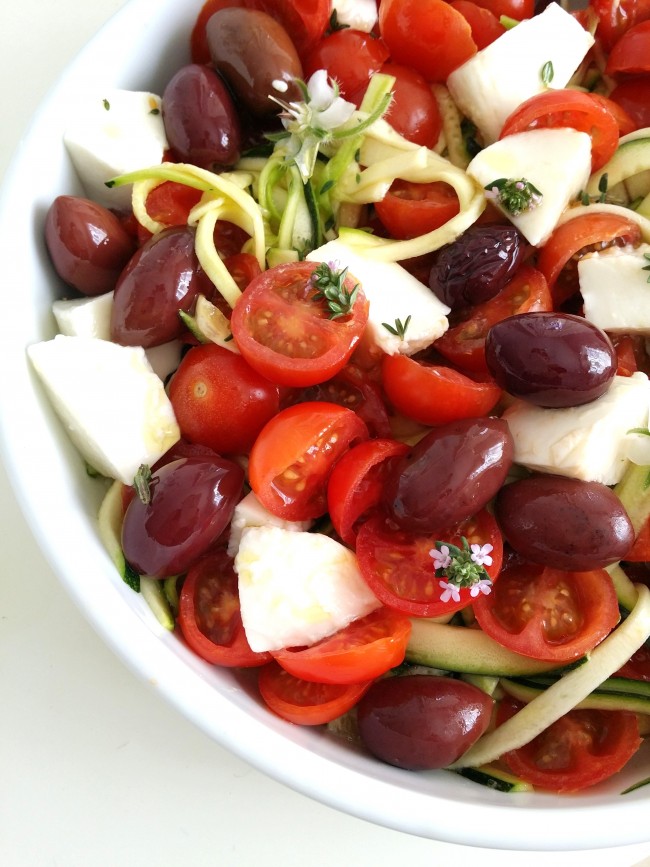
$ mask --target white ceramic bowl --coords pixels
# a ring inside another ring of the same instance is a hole
[[[125,87],[160,92],[171,73],[187,59],[188,33],[201,3],[172,0],[132,0],[96,37],[69,68],[38,113],[6,177],[0,208],[0,244],[4,289],[14,310],[5,305],[1,323],[0,429],[5,463],[20,503],[37,540],[76,603],[109,645],[143,678],[214,739],[269,775],[324,803],[379,824],[437,840],[506,849],[582,849],[638,843],[650,839],[648,787],[621,797],[623,786],[644,776],[639,760],[622,776],[585,794],[561,798],[543,794],[508,795],[496,793],[447,772],[411,773],[383,765],[316,730],[289,725],[267,712],[246,682],[234,673],[206,665],[157,624],[141,598],[123,585],[97,537],[96,514],[103,489],[86,476],[84,466],[68,441],[26,362],[25,346],[56,333],[49,305],[62,291],[49,266],[42,239],[44,214],[57,193],[82,193],[61,141],[66,119],[81,88]]]

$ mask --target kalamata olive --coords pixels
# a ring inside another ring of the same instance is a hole
[[[492,326],[486,337],[486,361],[489,369],[498,384],[512,395],[539,406],[550,407],[569,407],[587,403],[601,396],[609,387],[617,369],[616,352],[607,334],[580,316],[561,313],[535,312],[509,317]]]
[[[206,26],[207,38],[213,66],[222,75],[242,103],[255,115],[266,115],[278,112],[280,107],[268,97],[274,96],[288,102],[302,97],[294,82],[294,78],[302,79],[302,66],[295,48],[285,29],[269,15],[261,11],[234,7],[220,10],[210,17]]]
[[[512,225],[478,225],[471,227],[453,243],[441,248],[436,255],[430,271],[429,286],[439,299],[453,309],[482,303],[497,295],[513,277],[523,260],[525,249],[525,240]]]
[[[240,122],[231,96],[223,81],[212,69],[196,64],[190,64],[177,71],[164,90],[162,100],[162,112],[168,142],[177,159],[210,170],[233,165],[239,159],[241,144]]]
[[[154,236],[134,254],[119,278],[115,291],[111,320],[111,339],[119,344],[152,347],[176,338],[182,333],[183,325],[178,314],[179,310],[190,311],[199,293],[211,295],[215,288],[200,267],[194,248],[194,230],[185,226],[165,230]]]
[[[358,705],[358,723],[360,737],[367,748],[377,757],[387,763],[411,770],[425,770],[446,767],[459,758],[486,730],[490,722],[493,700],[485,693],[471,684],[455,679],[424,674],[389,677],[376,681],[365,694]]]
[[[134,251],[134,244],[118,219],[111,211],[88,199],[74,196],[59,196],[54,200],[47,213],[45,224],[45,238],[47,249],[57,274],[69,285],[85,295],[92,296],[103,294],[112,290],[122,270]]]
[[[390,517],[400,526],[406,529],[425,533],[454,525],[477,513],[497,492],[503,484],[513,459],[513,441],[506,422],[496,418],[476,418],[456,421],[431,430],[406,456],[394,461],[384,487],[383,498]]]
[[[500,491],[495,502],[495,514],[505,537],[515,551],[528,560],[567,571],[586,571],[603,567],[624,558],[634,542],[634,530],[622,503],[613,491],[604,484],[553,475],[538,475],[511,483]]]
[[[238,464],[217,456],[213,459],[201,457],[181,458],[163,466],[153,474],[150,486],[150,502],[146,505],[138,496],[132,499],[125,514],[122,530],[122,546],[126,559],[137,572],[153,577],[162,578],[183,573],[216,541],[228,524],[242,491],[244,472]]]

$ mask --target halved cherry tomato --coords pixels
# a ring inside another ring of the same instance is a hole
[[[390,458],[407,454],[409,447],[405,444],[391,439],[373,439],[359,443],[340,458],[330,474],[327,493],[328,510],[333,526],[340,537],[347,545],[354,545],[357,533],[356,525],[369,511],[380,503],[383,489],[383,483],[389,464]]]
[[[375,203],[375,209],[379,218],[392,237],[399,239],[409,239],[438,228],[459,213],[460,207],[457,195],[453,187],[443,182],[415,183],[397,179],[392,184],[383,199]]]
[[[204,445],[223,455],[248,453],[261,429],[277,413],[279,406],[279,388],[256,372],[241,356],[213,343],[193,347],[185,354],[169,385],[169,396],[183,437],[190,442]]]
[[[623,74],[638,74],[650,72],[650,21],[645,21],[632,27],[623,34],[613,47],[608,58],[605,72],[610,75]]]
[[[382,367],[383,385],[388,398],[398,412],[425,425],[437,425],[460,419],[487,415],[500,398],[502,391],[493,381],[478,382],[450,368],[416,361],[403,355],[385,356]]]
[[[301,725],[322,725],[335,719],[354,707],[370,686],[372,681],[359,684],[329,684],[312,682],[295,677],[274,661],[259,669],[258,684],[261,696],[269,708],[280,717],[290,722]]]
[[[321,516],[327,510],[327,481],[335,462],[350,447],[368,436],[366,425],[353,411],[337,405],[324,402],[300,403],[282,410],[263,428],[251,451],[249,461],[249,482],[257,497],[269,511],[287,520],[302,521]]]
[[[638,129],[650,126],[650,76],[637,76],[619,83],[615,89],[609,94],[609,98],[622,107],[633,120]]]
[[[638,370],[633,339],[631,335],[611,335],[612,342],[616,351],[617,359],[617,375],[622,376],[630,376]]]
[[[536,787],[559,793],[577,792],[607,779],[620,770],[637,751],[641,743],[637,717],[633,712],[574,709],[559,719],[526,745],[516,750],[505,753],[502,758],[513,773]],[[497,725],[501,724],[522,706],[512,698],[506,698],[500,703],[497,714]]]
[[[625,555],[625,560],[629,562],[650,562],[650,518],[642,526],[637,535],[632,549]]]
[[[185,225],[191,210],[201,199],[202,191],[195,189],[184,184],[168,181],[157,186],[147,195],[146,204],[146,211],[152,219],[170,226]]]
[[[564,90],[549,90],[531,97],[519,105],[507,118],[500,133],[500,140],[509,135],[535,129],[569,127],[590,134],[592,142],[592,172],[602,167],[612,156],[618,145],[619,131],[616,119],[607,106],[600,101],[593,99],[591,94],[579,91],[566,89]]]
[[[637,126],[633,118],[617,103],[601,94],[593,93],[591,95],[593,99],[602,104],[615,116],[619,130],[619,136],[624,136],[636,130]]]
[[[449,329],[433,346],[446,358],[462,369],[485,376],[489,375],[485,360],[485,338],[491,326],[509,316],[522,313],[543,311],[548,312],[554,308],[546,280],[541,272],[525,264],[519,270],[511,282],[491,300],[470,309],[468,319]]]
[[[323,382],[333,376],[345,366],[362,334],[368,318],[368,302],[360,287],[349,314],[334,318],[326,303],[318,297],[311,279],[317,265],[311,261],[285,264],[270,268],[251,281],[234,308],[231,319],[232,332],[242,354],[253,368],[272,381],[281,385],[304,386]],[[344,280],[345,291],[351,293],[357,284],[349,273]]]
[[[383,65],[380,72],[394,77],[395,81],[392,92],[392,100],[386,118],[393,128],[409,141],[430,148],[436,145],[442,129],[442,119],[437,101],[428,83],[420,73],[404,65],[390,62]]]
[[[272,654],[276,661],[287,671],[295,677],[314,682],[332,684],[364,683],[381,675],[403,662],[411,627],[410,619],[387,608],[382,607],[355,621],[333,635],[307,648],[283,649]]]
[[[479,51],[491,44],[505,32],[505,28],[491,9],[486,7],[481,3],[471,2],[471,0],[452,0],[450,6],[460,12],[468,22],[471,28],[472,37],[476,44]]]
[[[243,253],[239,252],[227,257],[224,260],[224,264],[242,292],[246,289],[251,281],[261,273],[259,263],[256,257],[249,253]]]
[[[484,632],[507,648],[534,659],[563,663],[577,659],[592,649],[610,633],[619,620],[618,602],[610,576],[602,569],[583,572],[569,572],[515,560],[504,568],[492,592],[474,601],[474,611],[478,622]]]
[[[247,232],[234,224],[226,220],[218,220],[215,227],[214,234],[214,243],[220,256],[225,259],[241,253],[243,246],[250,237]]]
[[[230,667],[259,667],[270,660],[270,653],[255,653],[249,646],[242,623],[239,602],[237,577],[233,568],[233,562],[223,548],[218,548],[205,556],[189,570],[180,592],[178,622],[183,636],[192,650],[208,662],[216,665]]]
[[[442,529],[435,535],[421,535],[396,529],[394,524],[382,516],[374,516],[360,526],[357,538],[356,550],[360,568],[365,581],[382,603],[403,613],[419,617],[433,617],[454,612],[476,602],[469,588],[460,588],[458,601],[442,601],[443,589],[435,575],[434,561],[430,553],[436,541],[449,542],[461,548],[463,536],[471,544],[492,545],[492,563],[484,567],[493,581],[497,581],[503,557],[503,544],[501,534],[494,518],[489,512],[483,510],[475,516],[452,528]]]
[[[319,69],[325,69],[330,77],[338,83],[342,97],[350,100],[359,91],[362,97],[373,74],[379,71],[389,55],[388,49],[380,39],[376,39],[371,34],[348,28],[331,33],[318,42],[304,59],[303,68],[306,81]]]
[[[646,643],[634,653],[627,663],[618,670],[613,676],[617,677],[628,678],[635,680],[640,680],[646,682],[650,682],[650,646]]]
[[[443,0],[383,0],[379,9],[379,24],[381,36],[389,48],[393,62],[410,66],[418,71],[429,81],[445,81],[451,72],[476,54],[477,48],[471,34],[471,28],[463,16]]]
[[[637,245],[641,239],[641,233],[637,224],[621,216],[602,213],[589,213],[574,218],[557,227],[539,253],[537,266],[545,277],[556,305],[560,305],[579,289],[576,266],[564,271],[566,265],[570,263],[574,264],[578,254],[602,249],[615,243]]]
[[[211,59],[206,36],[206,26],[209,19],[213,14],[223,8],[242,7],[263,11],[280,22],[291,38],[299,54],[303,55],[309,51],[323,35],[327,27],[331,13],[331,0],[302,0],[298,3],[293,0],[206,0],[198,15],[191,34],[191,58],[194,63],[203,64],[210,63]]]
[[[482,8],[488,9],[499,19],[504,16],[520,21],[524,19],[532,18],[535,11],[535,0],[474,0]]]
[[[629,28],[645,20],[650,18],[650,0],[591,0],[590,5],[596,13],[599,19],[596,34],[605,51],[610,51],[614,45]]]

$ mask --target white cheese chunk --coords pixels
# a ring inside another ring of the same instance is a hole
[[[340,25],[344,25],[352,29],[368,33],[372,31],[377,22],[378,17],[377,4],[376,0],[332,0],[331,8],[332,12],[336,12],[337,20]]]
[[[348,267],[350,272],[359,282],[369,302],[369,317],[367,330],[375,345],[388,355],[399,354],[412,355],[430,345],[448,329],[447,314],[451,311],[428,288],[397,263],[374,261],[338,239],[329,242],[308,254],[307,259],[316,262],[334,262],[338,268]],[[390,332],[384,323],[394,327],[397,319],[404,324],[410,315],[410,320],[403,338]]]
[[[599,253],[588,254],[578,261],[580,289],[584,302],[584,317],[604,331],[650,335],[650,286],[648,282],[650,272],[644,269],[650,268],[650,245],[644,244],[639,247],[611,248]]]
[[[104,93],[81,97],[75,105],[77,115],[64,132],[64,141],[73,163],[88,197],[107,207],[129,209],[131,202],[131,185],[109,189],[104,183],[121,174],[159,164],[163,161],[164,153],[168,146],[162,117],[160,97],[152,93],[121,90],[109,90]]]
[[[650,408],[650,384],[646,375],[639,372],[630,377],[616,376],[607,392],[597,400],[581,406],[555,409],[537,407],[519,400],[506,410],[503,417],[507,422],[514,440],[514,462],[533,470],[612,485],[620,481],[627,466],[628,431],[633,428],[647,428]]]
[[[484,149],[470,162],[467,171],[483,188],[500,179],[524,179],[533,184],[542,195],[542,201],[538,205],[515,216],[502,208],[503,212],[532,245],[539,246],[547,240],[565,209],[585,187],[591,171],[591,140],[588,134],[567,128],[533,130],[508,136]]]
[[[242,535],[245,529],[251,527],[279,527],[288,531],[299,532],[308,530],[313,523],[310,521],[287,521],[271,513],[262,505],[252,490],[236,505],[230,525],[230,533],[228,543],[228,554],[234,558],[238,550]]]
[[[517,24],[450,74],[446,83],[459,109],[478,127],[486,145],[496,141],[506,119],[522,102],[547,89],[542,77],[542,70],[547,63],[551,62],[553,73],[550,85],[553,89],[563,89],[595,41],[574,17],[556,3],[552,3],[540,14]]]
[[[248,642],[254,651],[278,650],[286,647],[311,645],[345,627],[352,621],[369,613],[380,605],[363,580],[354,553],[335,540],[317,533],[295,532],[276,527],[250,527],[243,532],[234,567],[238,574],[241,615]]]
[[[154,464],[181,436],[173,410],[160,379],[153,371],[142,348],[121,346],[101,339],[58,335],[55,339],[35,344],[28,348],[28,355],[70,437],[86,461],[101,474],[131,484],[140,464]]]

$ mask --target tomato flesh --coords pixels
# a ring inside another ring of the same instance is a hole
[[[458,197],[451,186],[442,182],[434,182],[423,184],[418,184],[396,179],[392,184],[383,199],[375,203],[375,210],[381,222],[395,239],[408,239],[437,229],[457,214],[460,208]]]

